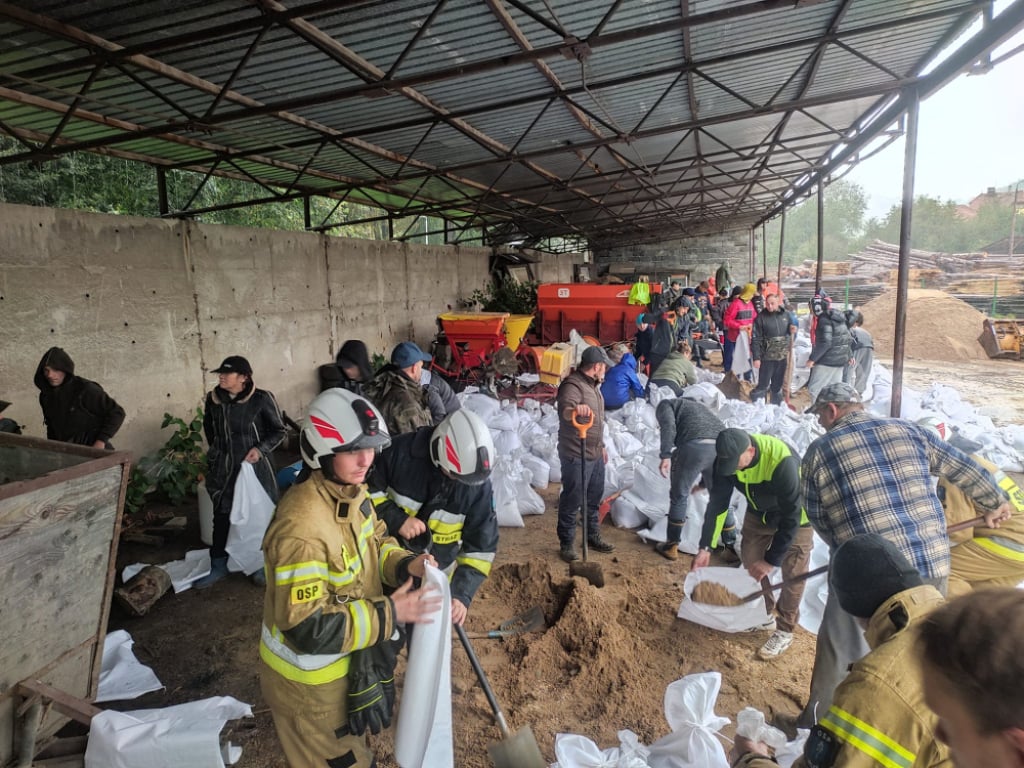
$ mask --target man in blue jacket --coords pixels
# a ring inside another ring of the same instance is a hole
[[[624,345],[616,345],[609,354],[610,358],[616,364],[609,368],[601,385],[601,392],[605,402],[606,411],[612,411],[620,408],[632,399],[642,397],[644,391],[636,372],[637,364],[636,360]]]

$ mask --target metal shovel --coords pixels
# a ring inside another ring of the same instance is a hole
[[[454,625],[456,632],[483,689],[502,734],[502,741],[488,745],[488,753],[495,768],[547,768],[548,764],[542,755],[530,726],[525,726],[514,733],[510,733],[507,722],[484,671],[462,626]]]
[[[594,416],[592,412],[589,417],[589,421],[583,422],[579,421],[575,412],[573,412],[572,423],[576,428],[580,439],[581,461],[581,496],[580,513],[582,517],[582,531],[583,535],[582,550],[582,560],[570,562],[570,576],[578,576],[586,579],[589,583],[598,588],[602,588],[605,583],[603,570],[599,563],[588,562],[589,525],[587,507],[586,458],[586,445],[585,440],[586,434],[594,423]]]
[[[535,606],[525,612],[517,615],[501,623],[497,629],[482,633],[471,633],[466,636],[472,639],[495,639],[532,632],[542,629],[547,625],[541,606]]]

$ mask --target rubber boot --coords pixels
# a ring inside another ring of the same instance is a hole
[[[225,578],[228,575],[227,556],[211,558],[211,570],[209,574],[193,582],[193,586],[199,590],[206,589]]]

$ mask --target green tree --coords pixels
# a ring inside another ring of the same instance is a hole
[[[824,191],[824,259],[830,261],[842,261],[862,247],[864,242],[864,218],[867,207],[867,195],[859,185],[845,180],[840,180],[826,187]],[[785,220],[785,242],[783,264],[799,264],[805,260],[817,258],[817,198],[813,195],[787,212]],[[778,263],[781,217],[777,217],[767,225],[767,260],[771,274],[773,265]],[[761,238],[757,238],[757,265],[762,263]]]

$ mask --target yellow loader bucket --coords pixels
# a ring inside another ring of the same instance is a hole
[[[505,321],[505,326],[504,330],[507,346],[514,352],[516,351],[526,334],[533,319],[533,315],[522,315],[512,314]]]

